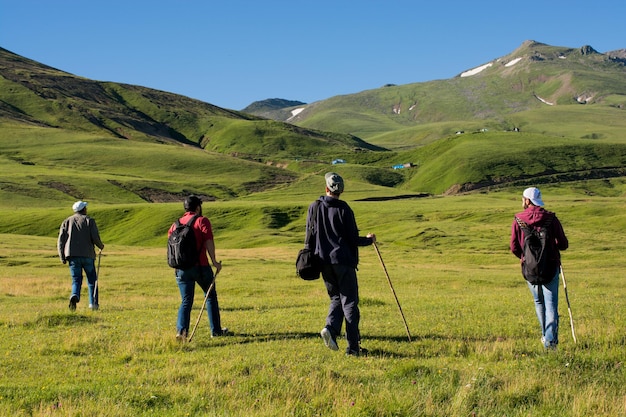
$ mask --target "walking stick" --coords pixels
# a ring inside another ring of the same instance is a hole
[[[93,298],[94,302],[94,306],[95,306],[99,305],[98,290],[98,283],[100,267],[101,256],[102,254],[102,249],[100,249],[98,255],[98,261],[96,275]]]
[[[407,334],[409,343],[411,341],[411,337],[409,329],[404,315],[398,299],[395,291],[392,284],[388,273],[385,265],[382,258],[376,242],[374,242],[373,245],[380,261],[382,267],[385,273],[388,282],[402,317]]]
[[[189,337],[188,342],[191,342],[195,333],[202,316],[203,311],[206,305],[210,292],[213,288],[215,284],[215,280],[217,276],[217,273],[216,273],[210,286],[206,293],[201,309],[193,329],[191,334]]]
[[[564,291],[567,303],[570,322],[572,336],[575,343],[577,343],[577,339],[575,333],[572,312],[569,299],[567,290],[567,286],[563,270],[562,265],[560,265],[560,272],[564,289]]]

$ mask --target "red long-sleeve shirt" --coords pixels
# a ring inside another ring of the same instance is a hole
[[[199,253],[199,266],[205,266],[209,265],[208,257],[205,248],[205,244],[207,240],[213,240],[212,226],[208,218],[201,216],[196,219],[193,229],[196,239],[197,248]],[[181,225],[186,223],[196,214],[192,212],[186,212],[180,219]],[[173,224],[168,231],[168,238],[175,228],[175,224]]]

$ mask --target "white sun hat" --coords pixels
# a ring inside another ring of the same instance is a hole
[[[544,206],[544,202],[543,202],[541,193],[539,189],[535,187],[532,187],[525,189],[523,193],[523,197],[528,199],[536,206]]]
[[[87,205],[87,202],[83,201],[78,201],[73,204],[72,208],[74,212],[79,212],[83,210]]]

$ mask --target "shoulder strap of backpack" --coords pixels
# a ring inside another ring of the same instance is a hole
[[[522,229],[529,229],[529,228],[528,224],[524,222],[516,216],[515,215],[515,220]]]
[[[307,228],[307,233],[305,239],[305,246],[309,246],[313,234],[313,230],[315,230],[317,226],[319,213],[319,208],[320,202],[321,201],[317,200],[314,202],[314,206],[313,210],[315,213],[315,215],[312,220],[311,226],[308,230]]]
[[[199,216],[199,214],[195,214],[186,224],[188,226],[193,226],[195,222]]]
[[[517,217],[515,215],[515,219],[518,224],[522,229],[526,230],[530,230],[530,226]],[[543,228],[549,228],[555,216],[556,215],[551,215],[553,216],[548,217],[540,227]]]

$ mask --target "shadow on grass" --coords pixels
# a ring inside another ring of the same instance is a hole
[[[42,316],[31,322],[24,323],[24,327],[28,328],[45,327],[51,328],[55,327],[72,326],[95,323],[99,321],[99,318],[78,314],[70,313],[64,314],[60,313],[56,314]]]
[[[408,335],[397,336],[369,334],[363,337],[363,346],[369,351],[367,356],[374,357],[415,358],[423,358],[438,357],[442,355],[455,356],[467,356],[475,352],[474,344],[493,343],[500,343],[493,337],[476,337],[445,335],[431,333],[418,336],[411,336],[411,341],[408,340]],[[227,336],[207,339],[205,335],[197,335],[193,342],[185,346],[184,350],[198,350],[229,346],[287,341],[315,340],[319,342],[321,349],[326,349],[318,332],[297,332],[263,333],[237,333]],[[345,346],[345,341],[339,338],[340,353]],[[533,352],[521,352],[525,355],[531,355]],[[384,347],[376,346],[383,343]]]
[[[285,332],[281,333],[235,333],[232,335],[215,338],[207,339],[197,335],[191,343],[186,348],[190,350],[209,348],[215,348],[216,346],[243,345],[255,343],[264,343],[291,340],[305,340],[307,339],[319,341],[320,345],[325,349],[320,334],[316,332]],[[416,355],[381,349],[369,349],[368,356],[377,356],[382,357],[386,356],[414,358]],[[379,336],[369,337],[368,335],[367,340],[378,340],[395,343],[404,344],[409,343],[407,337],[387,336]]]

